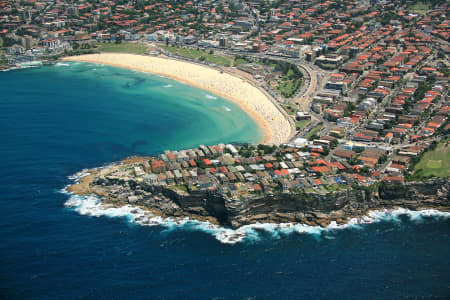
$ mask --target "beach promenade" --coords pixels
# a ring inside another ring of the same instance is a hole
[[[116,53],[102,53],[68,57],[63,58],[63,60],[70,61],[78,61],[96,63],[109,65],[141,71],[168,77],[205,90],[230,100],[236,103],[254,119],[264,132],[264,138],[261,142],[267,144],[281,144],[287,142],[292,134],[292,126],[288,120],[268,97],[265,93],[245,80],[225,72],[197,64],[181,61],[158,57]]]

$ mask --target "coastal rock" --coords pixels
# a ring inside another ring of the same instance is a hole
[[[369,210],[390,209],[401,207],[411,209],[421,209],[428,208],[449,210],[450,204],[450,183],[444,179],[435,179],[424,182],[411,182],[401,185],[382,184],[376,189],[372,191],[366,191],[349,189],[338,193],[318,194],[313,193],[297,194],[282,193],[247,197],[243,200],[239,198],[227,197],[204,190],[194,191],[189,194],[178,192],[162,186],[156,186],[137,182],[133,180],[121,181],[113,177],[94,177],[87,181],[82,182],[82,186],[74,188],[82,195],[89,192],[102,196],[106,195],[104,202],[119,206],[129,204],[136,205],[149,210],[156,215],[178,217],[187,217],[199,220],[206,220],[234,228],[238,228],[244,225],[269,222],[274,223],[301,223],[309,225],[326,227],[333,221],[339,224],[345,223],[351,218],[366,215]]]

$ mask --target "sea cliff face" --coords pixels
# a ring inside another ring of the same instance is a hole
[[[117,206],[129,204],[141,207],[164,217],[188,217],[202,221],[207,221],[234,228],[258,222],[263,223],[301,223],[311,225],[327,226],[332,220],[340,224],[346,223],[352,218],[362,216],[371,210],[393,209],[400,207],[414,210],[423,209],[436,209],[449,212],[450,202],[450,182],[445,179],[435,179],[422,182],[410,182],[400,185],[396,185],[380,183],[367,188],[350,188],[339,192],[322,194],[301,192],[297,193],[283,193],[263,194],[256,196],[227,197],[215,191],[180,191],[156,185],[152,185],[143,181],[111,179],[102,176],[94,177],[88,184],[89,193],[94,193],[102,197],[104,202]]]

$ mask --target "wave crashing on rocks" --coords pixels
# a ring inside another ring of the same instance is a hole
[[[88,196],[82,196],[71,194],[64,189],[60,192],[70,195],[69,199],[64,203],[65,207],[72,209],[81,215],[85,215],[95,217],[100,217],[104,216],[113,218],[118,217],[126,218],[129,222],[144,226],[160,226],[170,231],[179,229],[184,230],[205,232],[212,235],[220,242],[226,244],[234,244],[242,242],[255,242],[259,241],[268,235],[272,238],[278,239],[290,234],[309,234],[318,239],[323,237],[328,239],[333,232],[337,230],[348,229],[362,229],[365,224],[375,223],[383,221],[397,223],[401,222],[400,216],[407,216],[412,222],[419,223],[423,222],[425,218],[431,217],[437,219],[450,218],[450,213],[431,209],[416,211],[400,208],[393,210],[378,210],[369,212],[366,216],[359,218],[351,218],[347,224],[339,224],[332,222],[326,227],[316,226],[312,226],[304,224],[286,223],[277,224],[271,223],[257,223],[243,226],[237,229],[232,229],[223,227],[207,222],[202,222],[187,218],[179,219],[156,216],[138,207],[127,205],[120,207],[115,207],[110,204],[103,204],[100,198],[94,195]]]

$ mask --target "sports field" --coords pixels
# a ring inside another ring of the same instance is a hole
[[[430,176],[445,177],[450,177],[450,146],[449,141],[444,141],[437,145],[436,149],[428,151],[424,154],[421,160],[416,165],[414,169],[415,172],[414,177],[426,177]]]

